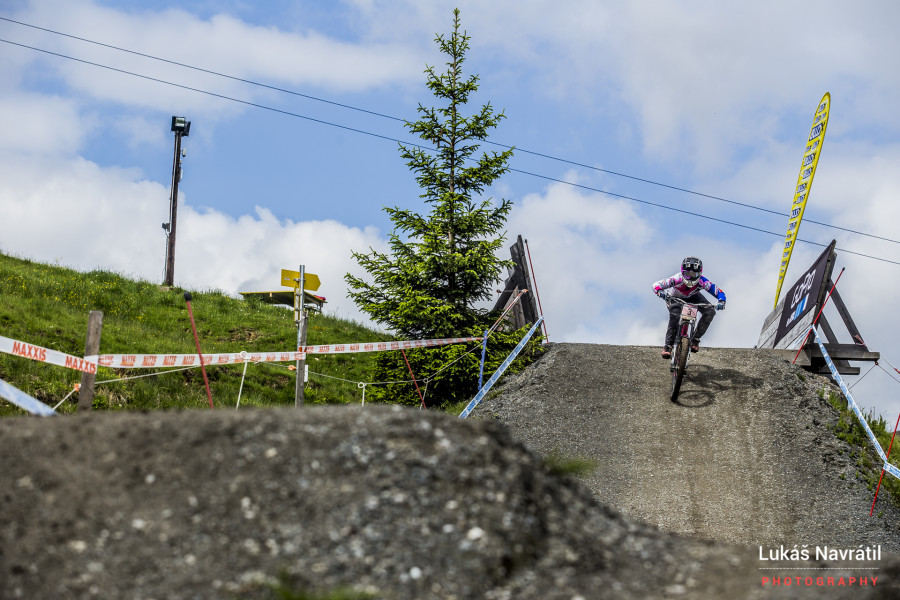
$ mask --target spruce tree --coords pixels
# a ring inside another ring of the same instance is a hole
[[[401,154],[416,176],[428,213],[384,207],[395,227],[389,238],[391,254],[375,252],[352,254],[371,277],[371,282],[347,274],[351,298],[367,314],[394,334],[407,340],[481,335],[490,316],[474,308],[476,303],[491,298],[503,267],[511,264],[496,257],[504,241],[504,228],[512,203],[503,199],[497,204],[482,197],[484,190],[507,171],[513,151],[479,153],[480,145],[506,115],[495,112],[490,102],[468,117],[462,113],[471,95],[478,89],[478,75],[464,76],[462,69],[470,38],[460,28],[459,9],[455,9],[450,37],[439,35],[434,39],[447,59],[445,72],[439,74],[434,67],[426,66],[426,85],[440,105],[435,107],[418,106],[419,120],[405,123],[408,129],[424,140],[423,146],[400,145]],[[445,371],[429,390],[430,405],[470,397],[477,385],[479,353]],[[407,352],[417,377],[430,374],[463,355],[469,348],[454,346]],[[378,356],[376,377],[382,381],[409,378],[408,368],[400,353],[394,352]],[[402,392],[382,386],[371,391],[373,399],[420,403],[416,390],[410,384]]]

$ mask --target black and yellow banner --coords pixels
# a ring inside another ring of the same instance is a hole
[[[814,175],[824,142],[830,107],[830,93],[825,93],[816,111],[804,154],[792,204],[783,251],[775,299],[775,307],[778,304],[780,293],[790,260],[811,188]]]

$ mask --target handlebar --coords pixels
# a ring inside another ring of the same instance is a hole
[[[687,305],[693,306],[699,309],[704,306],[712,306],[716,311],[720,310],[718,304],[693,304],[688,302],[684,299],[669,295],[670,294],[664,294],[666,295],[658,296],[667,302],[674,302],[678,304]]]

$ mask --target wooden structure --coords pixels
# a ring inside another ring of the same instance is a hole
[[[820,334],[826,341],[824,345],[840,374],[858,375],[861,368],[851,365],[850,361],[878,361],[880,353],[869,350],[847,307],[831,279],[836,259],[834,239],[812,266],[806,271],[788,291],[765,321],[756,347],[772,349],[792,361],[796,355],[796,364],[811,372],[831,376],[820,348],[811,337],[802,342],[814,320]],[[821,310],[830,292],[831,296],[829,302],[835,307],[853,343],[840,343],[835,331]]]
[[[539,313],[537,309],[534,290],[529,274],[528,263],[522,236],[518,235],[517,240],[510,248],[513,267],[508,270],[509,275],[505,283],[505,287],[501,292],[492,310],[497,311],[505,311],[518,295],[520,291],[527,289],[528,293],[523,296],[506,317],[513,329],[519,329],[538,320]]]

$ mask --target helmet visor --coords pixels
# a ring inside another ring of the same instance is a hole
[[[692,269],[688,268],[689,269],[683,269],[682,273],[684,277],[690,280],[697,280],[700,276],[700,271],[696,269]]]

